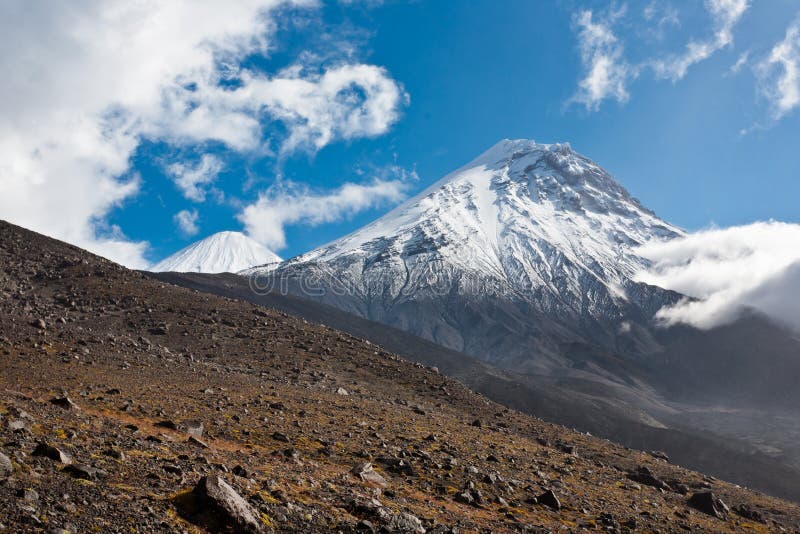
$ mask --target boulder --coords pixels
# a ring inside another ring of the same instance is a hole
[[[546,506],[552,509],[557,511],[561,509],[561,504],[559,500],[555,494],[552,490],[548,490],[536,497],[536,499],[538,504]]]
[[[374,471],[372,464],[369,462],[364,462],[355,466],[351,471],[351,473],[358,477],[369,486],[378,487],[386,487],[388,484],[385,478],[378,473]]]
[[[224,480],[216,475],[201,478],[193,491],[194,495],[201,500],[206,507],[212,509],[218,519],[234,531],[252,534],[260,534],[266,530],[255,509]]]
[[[689,506],[714,517],[724,520],[727,518],[729,509],[725,503],[710,491],[696,492],[689,498],[688,502]]]
[[[33,456],[41,456],[67,465],[72,463],[71,457],[65,452],[56,447],[52,446],[45,442],[39,442],[37,446],[32,453]]]

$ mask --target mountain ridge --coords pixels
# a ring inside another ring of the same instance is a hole
[[[531,365],[537,369],[561,365],[558,345],[565,342],[590,342],[614,350],[621,341],[644,353],[656,344],[645,328],[655,310],[676,300],[676,294],[633,281],[634,275],[648,264],[633,249],[651,239],[670,239],[684,232],[653,215],[597,164],[573,151],[568,144],[540,144],[526,140],[504,140],[377,220],[340,239],[275,266],[246,269],[239,274],[266,278],[264,283],[302,295],[309,284],[319,291],[309,296],[364,317],[404,329],[448,347],[494,361],[505,358],[515,365]],[[486,323],[501,332],[526,331],[524,347],[532,347],[542,357],[534,360],[485,330],[472,331],[476,322]]]

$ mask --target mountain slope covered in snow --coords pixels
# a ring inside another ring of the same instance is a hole
[[[404,329],[448,347],[500,363],[540,370],[563,364],[564,344],[585,343],[616,349],[620,344],[641,351],[654,342],[645,326],[656,310],[676,295],[632,281],[633,274],[646,264],[632,249],[651,239],[668,239],[683,233],[646,209],[597,164],[571,150],[568,144],[540,144],[527,140],[505,140],[375,222],[339,240],[281,264],[276,270],[253,268],[241,274],[262,276],[267,284],[281,284],[291,292],[315,298],[367,318]]]
[[[172,255],[153,266],[150,270],[156,272],[193,272],[208,273],[237,272],[256,265],[263,265],[282,261],[280,257],[256,241],[240,232],[224,231],[212,235],[204,239],[194,243]]]

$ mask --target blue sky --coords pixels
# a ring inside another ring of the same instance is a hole
[[[607,169],[640,200],[670,222],[691,230],[771,219],[798,222],[800,117],[793,96],[800,81],[785,75],[786,66],[800,66],[800,38],[786,33],[799,24],[800,4],[789,0],[712,0],[692,3],[664,0],[634,2],[494,0],[490,1],[344,2],[271,8],[260,27],[242,21],[261,8],[252,0],[254,11],[212,8],[195,16],[216,19],[228,29],[221,37],[213,24],[189,34],[161,34],[166,59],[161,70],[143,65],[131,84],[146,80],[154,87],[116,87],[113,78],[89,88],[105,99],[105,108],[85,106],[86,116],[98,121],[100,157],[67,158],[76,151],[65,143],[78,119],[63,124],[63,153],[53,151],[53,168],[60,171],[53,201],[33,202],[27,189],[1,207],[5,217],[114,256],[137,258],[128,264],[159,260],[193,241],[218,231],[278,225],[254,235],[287,258],[354,230],[504,138],[532,138],[542,142],[566,142]],[[5,7],[7,24],[37,24],[59,52],[34,48],[42,62],[60,60],[62,38],[50,17],[67,26],[74,20],[92,19],[92,12],[53,13],[12,3]],[[231,103],[230,92],[210,98],[213,89],[255,86],[279,79],[314,83],[316,97],[300,104],[290,101],[293,90],[264,89],[269,111],[244,98]],[[75,100],[87,89],[72,79],[118,63],[120,57],[100,58],[94,43],[75,45],[75,69],[54,72],[49,89],[75,86]],[[43,107],[8,120],[14,131],[30,132],[33,161],[48,161],[49,134],[28,127]],[[56,202],[74,195],[86,197],[104,192],[73,215],[38,217],[61,209]],[[340,93],[324,94],[326,74],[349,66]],[[181,93],[182,116],[168,117],[164,94]],[[705,46],[700,57],[677,69],[689,43]],[[605,78],[589,92],[580,88],[600,62]],[[369,103],[382,98],[385,105],[357,124],[351,124]],[[136,49],[132,61],[160,54],[158,39],[151,49]],[[214,120],[197,125],[186,118],[197,108]],[[216,43],[213,53],[197,55],[194,41]],[[25,179],[9,174],[1,178],[10,190]],[[83,221],[72,230],[59,227],[64,217]],[[137,12],[119,23],[134,25],[143,13]],[[10,169],[36,168],[27,160]],[[191,13],[166,14],[184,21]],[[68,171],[76,174],[74,184],[63,178]],[[25,111],[27,102],[6,101]],[[305,121],[320,122],[310,134]],[[236,32],[247,38],[229,44]],[[311,114],[297,118],[299,105]],[[100,27],[97,39],[111,39]],[[23,83],[43,83],[31,75]],[[96,178],[76,178],[80,171]],[[242,215],[249,205],[250,223]]]

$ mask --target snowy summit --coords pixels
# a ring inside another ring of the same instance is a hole
[[[150,270],[156,272],[188,272],[211,273],[235,272],[258,265],[263,265],[282,261],[280,257],[270,250],[251,238],[240,232],[224,231],[212,235],[204,239],[194,243],[172,255],[153,266]]]
[[[503,140],[463,167],[455,171],[383,217],[346,237],[275,266],[257,267],[241,273],[280,277],[291,291],[303,295],[309,278],[332,290],[309,295],[346,311],[408,331],[451,348],[492,359],[514,354],[551,353],[562,343],[590,341],[601,346],[614,346],[618,332],[630,329],[630,322],[648,322],[651,308],[663,304],[663,294],[634,282],[634,274],[648,264],[634,250],[651,239],[666,240],[683,234],[681,230],[662,220],[636,200],[599,165],[572,150],[568,144],[540,144],[530,140]],[[514,331],[534,333],[524,340],[513,338]],[[487,331],[476,331],[476,324],[488,324]],[[513,347],[505,347],[502,340],[513,341]]]

